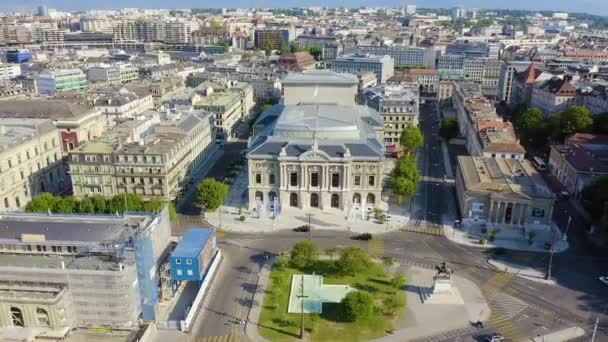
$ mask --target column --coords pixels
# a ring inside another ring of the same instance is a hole
[[[302,163],[300,168],[301,172],[301,177],[300,188],[303,189],[307,189],[308,187],[308,183],[307,185],[308,179],[308,169],[307,165],[303,164]]]
[[[490,201],[490,204],[487,216],[486,218],[487,222],[491,222],[492,212],[492,211],[494,207],[494,201]]]
[[[520,223],[521,225],[525,225],[527,216],[528,206],[526,203],[522,208],[522,213]]]

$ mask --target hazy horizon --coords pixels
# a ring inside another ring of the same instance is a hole
[[[35,9],[38,5],[44,5],[61,10],[77,10],[135,8],[204,8],[208,7],[215,8],[282,8],[316,6],[339,7],[383,6],[396,7],[403,7],[407,4],[414,4],[419,7],[434,8],[449,8],[461,5],[468,8],[495,9],[513,9],[582,12],[604,16],[608,15],[608,1],[579,0],[575,1],[535,0],[513,0],[508,2],[493,0],[466,0],[460,1],[438,0],[416,1],[364,0],[336,0],[326,1],[302,0],[224,0],[221,6],[208,4],[201,1],[187,0],[171,2],[172,6],[167,6],[168,2],[157,0],[128,0],[82,1],[76,2],[72,0],[23,0],[18,3],[8,1],[0,4],[0,11],[7,11]]]

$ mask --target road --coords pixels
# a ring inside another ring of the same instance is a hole
[[[400,231],[373,237],[377,240],[374,244],[351,240],[348,232],[313,231],[313,240],[323,248],[331,246],[341,247],[356,244],[380,254],[393,256],[402,263],[429,267],[446,260],[456,272],[477,284],[489,300],[492,311],[509,318],[492,316],[490,324],[514,337],[527,337],[545,334],[575,324],[590,332],[595,317],[600,317],[600,327],[596,341],[608,341],[608,316],[603,313],[608,304],[608,288],[597,282],[597,275],[608,271],[605,255],[592,250],[580,240],[580,230],[585,224],[576,216],[572,221],[570,240],[574,243],[571,250],[555,256],[553,274],[558,284],[554,286],[542,284],[506,274],[490,266],[487,261],[495,251],[457,245],[442,236],[436,236]],[[205,309],[194,324],[193,336],[209,342],[221,338],[228,341],[243,340],[241,326],[235,322],[246,317],[256,285],[258,271],[265,255],[273,255],[290,249],[295,242],[306,238],[307,234],[285,231],[263,234],[246,234],[226,233],[218,241],[226,256],[205,305]],[[420,220],[420,224],[438,224],[447,213],[455,208],[453,188],[443,183],[444,169],[440,143],[437,139],[438,117],[432,107],[421,107],[421,129],[425,138],[425,145],[418,154],[419,168],[423,176],[415,201],[417,209],[414,217]],[[513,252],[509,251],[506,257],[518,262],[537,266],[546,264],[548,253]],[[562,229],[566,229],[564,215],[573,215],[565,202],[556,202],[555,218]],[[439,336],[436,340],[452,341],[456,338],[473,340],[478,334],[466,331],[454,336]],[[225,162],[220,165],[210,173],[220,175]]]

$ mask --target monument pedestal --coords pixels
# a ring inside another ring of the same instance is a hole
[[[452,283],[451,279],[445,278],[435,277],[432,292],[424,301],[425,304],[455,304],[460,305],[465,304],[460,293],[456,287]]]

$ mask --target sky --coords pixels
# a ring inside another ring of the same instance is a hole
[[[428,0],[424,1],[406,0],[278,0],[227,0],[217,1],[195,0],[177,0],[171,1],[159,0],[44,0],[0,0],[0,10],[33,9],[42,4],[61,10],[109,9],[130,7],[149,8],[171,8],[234,7],[246,8],[255,7],[261,8],[270,7],[290,7],[321,6],[338,7],[381,6],[402,7],[408,4],[415,4],[419,7],[437,7],[450,8],[460,5],[473,8],[501,8],[579,12],[585,12],[600,15],[608,16],[608,0],[602,0],[466,0]]]

